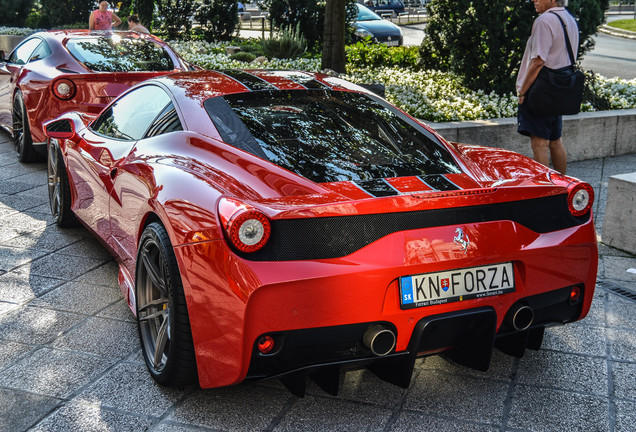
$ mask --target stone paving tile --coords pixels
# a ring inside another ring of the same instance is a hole
[[[400,403],[405,394],[405,390],[401,388],[383,381],[378,378],[368,370],[357,370],[353,371],[349,371],[345,374],[337,399],[350,400],[379,406],[385,408],[396,408]],[[312,383],[307,392],[314,395],[325,397],[331,397],[316,385]]]
[[[37,196],[29,197],[27,200],[25,197],[17,195],[4,195],[4,196],[0,194],[0,202],[7,206],[19,211],[23,211],[48,203],[48,195]]]
[[[32,347],[26,344],[18,343],[14,342],[6,341],[0,339],[0,370],[4,368],[9,364],[15,361],[30,351]]]
[[[511,380],[515,361],[513,357],[507,355],[498,350],[494,350],[492,356],[490,365],[488,371],[480,371],[468,368],[446,359],[440,356],[433,356],[425,358],[423,361],[422,369],[427,369],[443,371],[449,374],[455,374],[472,375],[483,378],[489,378],[497,380]]]
[[[47,226],[47,222],[40,217],[38,218],[30,216],[25,212],[21,212],[10,215],[3,217],[3,225],[10,227],[16,231],[22,233],[22,232],[37,231],[45,229]]]
[[[128,306],[125,300],[122,297],[122,299],[111,305],[99,312],[96,316],[101,317],[136,323],[136,319],[135,316]],[[121,293],[118,288],[119,294],[121,298]]]
[[[216,429],[234,431],[262,431],[278,417],[281,412],[287,412],[287,404],[291,401],[297,401],[296,397],[287,392],[255,386],[243,385],[207,390],[198,390],[184,400],[166,419],[171,421]]]
[[[605,356],[607,349],[607,338],[605,328],[601,327],[589,326],[578,323],[567,324],[567,325],[551,327],[546,329],[544,338],[542,348],[578,354],[587,354],[595,356]]]
[[[199,432],[203,430],[202,428],[194,426],[191,427],[183,425],[178,425],[172,422],[166,421],[159,424],[159,425],[154,428],[152,428],[152,432]]]
[[[612,362],[612,370],[614,390],[614,395],[618,398],[630,400],[636,403],[636,357],[632,363],[626,363]]]
[[[404,408],[421,412],[435,416],[451,417],[463,421],[491,424],[501,424],[503,407],[509,383],[470,376],[466,375],[450,374],[432,370],[422,370],[409,390],[404,404]],[[487,399],[483,395],[488,395]]]
[[[65,311],[92,315],[121,299],[121,293],[119,289],[115,288],[94,285],[73,281],[63,285],[32,301],[30,305]]]
[[[95,285],[114,287],[119,287],[118,282],[118,266],[114,259],[100,266],[87,272],[77,278],[76,281]]]
[[[49,226],[44,230],[25,234],[19,237],[14,237],[2,243],[3,245],[21,248],[27,248],[51,252],[61,249],[66,246],[79,241],[90,235],[85,229],[81,228],[67,229],[61,230],[53,226]]]
[[[0,195],[13,195],[22,192],[27,191],[35,187],[31,184],[23,182],[10,180],[3,180],[0,184]]]
[[[100,355],[109,358],[120,359],[126,357],[135,349],[139,347],[138,335],[136,324],[132,323],[109,319],[91,317],[67,333],[57,339],[52,345],[57,348],[67,349]]]
[[[47,253],[40,250],[9,247],[5,246],[0,246],[0,270],[8,271],[25,264],[29,263],[38,258],[43,256]]]
[[[156,420],[128,415],[119,412],[107,410],[99,406],[74,402],[71,402],[49,416],[33,428],[30,432],[47,432],[56,431],[63,432],[99,432],[106,431],[129,432],[139,432],[149,430]]]
[[[25,430],[31,426],[53,410],[57,406],[63,402],[59,399],[40,395],[32,394],[14,390],[0,388],[0,422],[0,432],[13,432]]]
[[[402,431],[424,431],[447,432],[492,432],[501,430],[499,425],[490,425],[464,422],[460,422],[454,419],[444,418],[440,418],[426,414],[416,412],[402,411],[398,416],[395,422],[390,426],[389,431],[399,432]]]
[[[607,320],[609,325],[613,326],[633,329],[636,323],[636,304],[633,302],[629,303],[625,302],[626,303],[609,302],[608,307]]]
[[[4,301],[18,303],[23,303],[41,295],[63,284],[64,280],[50,278],[42,276],[30,275],[26,269],[18,269],[1,275],[0,276],[0,301]]]
[[[88,238],[85,238],[59,250],[58,253],[67,255],[92,258],[105,261],[113,259],[111,255],[97,239],[92,237]]]
[[[13,312],[0,316],[0,334],[2,338],[11,341],[29,344],[47,344],[52,342],[61,333],[67,330],[85,318],[84,316],[42,308],[30,307],[23,307]]]
[[[636,358],[636,330],[612,329],[609,330],[610,354],[613,359],[634,362]]]
[[[5,302],[0,301],[0,316],[16,310],[20,308],[21,306],[17,304],[13,303]]]
[[[42,348],[31,355],[19,361],[12,366],[4,370],[0,378],[0,386],[12,388],[53,397],[66,398],[105,372],[105,370],[113,364],[113,360],[98,357],[75,352],[55,350],[48,348]]]
[[[551,388],[555,389],[582,392],[604,397],[609,397],[607,360],[605,358],[561,353],[547,350],[535,351],[528,350],[520,361],[517,376],[518,383]]]
[[[630,268],[636,268],[636,258],[632,257],[610,256],[603,257],[604,265],[604,272],[603,277],[614,280],[628,282],[629,285],[636,286],[636,274],[626,272]]]
[[[69,280],[73,279],[81,275],[90,269],[95,268],[103,264],[107,260],[103,259],[97,259],[60,254],[56,252],[48,255],[37,260],[30,264],[31,274],[46,276]]]
[[[609,404],[607,398],[597,397],[589,395],[528,386],[515,386],[511,409],[507,423],[507,427],[539,432],[568,431],[594,431],[598,432],[610,430],[609,419]]]
[[[617,401],[613,404],[615,404],[616,419],[614,432],[633,432],[636,428],[636,403],[623,401]]]
[[[82,402],[116,409],[122,411],[150,416],[161,417],[191,389],[170,388],[158,385],[149,375],[148,371],[144,365],[126,364],[119,364],[112,369],[104,376],[92,384],[75,399]]]
[[[283,417],[278,425],[272,430],[276,432],[289,431],[318,431],[382,431],[390,418],[392,411],[387,409],[383,409],[379,407],[328,398],[308,396],[302,399],[297,399],[289,410]]]

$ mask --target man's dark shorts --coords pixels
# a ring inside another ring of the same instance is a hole
[[[526,136],[532,135],[553,141],[561,138],[562,132],[562,116],[558,115],[550,115],[546,116],[533,114],[528,108],[527,104],[518,105],[518,132]]]

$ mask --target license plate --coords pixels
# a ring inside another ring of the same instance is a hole
[[[395,40],[397,41],[384,41],[383,43],[388,46],[399,46],[399,40]]]
[[[503,294],[515,291],[514,267],[512,262],[509,262],[476,267],[459,269],[401,277],[399,281],[400,289],[401,309],[408,309],[422,307]]]

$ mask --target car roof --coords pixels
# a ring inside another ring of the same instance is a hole
[[[164,41],[155,36],[148,34],[141,34],[137,32],[112,30],[108,31],[100,30],[76,29],[69,30],[51,30],[34,33],[32,36],[37,36],[42,37],[48,40],[55,40],[61,43],[72,38],[90,38],[117,35],[121,37],[139,38],[150,39],[162,45],[166,45]]]

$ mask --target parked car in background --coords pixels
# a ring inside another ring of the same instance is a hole
[[[401,13],[405,12],[405,7],[404,3],[400,0],[358,0],[358,4],[362,4],[367,7],[371,10],[379,14],[386,12],[391,12],[392,16],[396,16]]]
[[[390,21],[383,19],[365,6],[360,4],[356,4],[358,11],[357,17],[353,24],[356,27],[355,36],[360,40],[371,38],[372,42],[383,43],[390,46],[401,46],[403,43],[403,35],[401,29]]]
[[[125,90],[143,80],[172,72],[190,70],[190,66],[164,42],[155,36],[131,32],[75,30],[38,32],[28,37],[6,57],[3,52],[0,61],[0,125],[12,133],[20,161],[31,161],[40,154],[45,155],[46,139],[41,123],[66,111],[81,110],[90,113],[99,113],[105,105]]]
[[[296,395],[303,395],[308,376],[329,393],[338,392],[341,368],[367,367],[385,381],[408,387],[416,358],[441,353],[468,367],[487,370],[494,346],[516,357],[541,346],[545,327],[578,321],[588,313],[594,293],[598,255],[592,212],[593,190],[589,184],[558,173],[522,155],[505,150],[452,143],[376,95],[337,77],[294,71],[230,70],[177,73],[143,82],[118,98],[97,115],[73,111],[47,123],[49,198],[56,224],[67,227],[78,219],[108,247],[118,262],[120,287],[138,322],[143,357],[150,373],[160,384],[183,385],[197,382],[205,388],[278,377]]]

